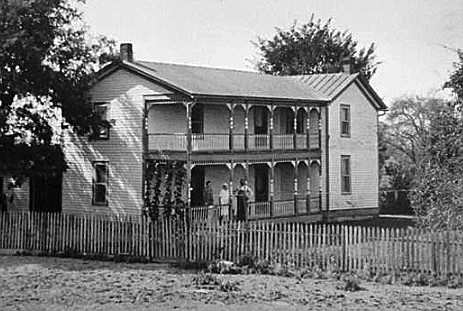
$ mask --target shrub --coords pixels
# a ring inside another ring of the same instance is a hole
[[[240,290],[238,281],[225,281],[219,277],[209,273],[201,272],[193,278],[192,283],[196,286],[201,288],[216,289],[226,292],[236,291]]]
[[[361,287],[360,286],[360,282],[358,278],[353,276],[345,276],[343,279],[343,283],[338,284],[336,288],[340,290],[348,291],[350,292],[354,292],[362,290],[365,290]]]

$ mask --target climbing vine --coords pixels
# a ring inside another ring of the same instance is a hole
[[[149,160],[146,164],[145,187],[145,195],[144,199],[145,213],[151,220],[155,221],[161,217],[167,218],[172,217],[177,217],[183,215],[185,204],[182,198],[182,195],[185,184],[186,171],[185,166],[185,162],[179,161],[169,161]]]

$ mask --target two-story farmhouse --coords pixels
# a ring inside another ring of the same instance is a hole
[[[387,108],[365,79],[357,74],[349,74],[348,64],[344,73],[285,77],[242,71],[140,61],[134,61],[131,44],[122,44],[121,49],[121,60],[104,68],[91,92],[95,107],[113,126],[101,130],[96,140],[78,137],[69,132],[65,136],[65,152],[69,168],[59,181],[52,199],[32,202],[34,181],[24,183],[18,191],[17,208],[37,210],[44,208],[70,213],[110,213],[140,215],[143,209],[146,183],[150,161],[183,161],[186,172],[183,198],[188,207],[204,206],[205,181],[211,181],[214,203],[218,204],[219,191],[225,182],[231,191],[238,186],[240,179],[247,179],[253,193],[249,208],[249,218],[281,218],[297,217],[316,222],[324,217],[337,218],[375,215],[378,211],[378,161],[377,118],[378,112]],[[232,207],[235,197],[230,193]]]

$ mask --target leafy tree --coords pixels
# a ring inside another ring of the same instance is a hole
[[[383,134],[384,143],[388,145],[389,156],[400,162],[408,163],[412,166],[417,163],[419,154],[418,150],[424,137],[429,129],[430,123],[432,118],[441,111],[447,109],[447,104],[445,100],[431,96],[427,97],[419,96],[404,96],[397,99],[390,105],[388,113],[383,124]]]
[[[448,81],[446,82],[445,87],[447,87],[451,88],[456,96],[459,103],[461,105],[463,101],[463,51],[461,50],[457,50],[457,53],[459,58],[459,62],[454,63],[454,70],[450,76]]]
[[[391,213],[403,213],[410,214],[412,211],[409,199],[409,193],[413,188],[414,183],[422,153],[421,149],[430,129],[431,120],[442,111],[447,109],[447,104],[444,100],[431,96],[427,97],[419,96],[404,96],[395,100],[391,105],[384,121],[380,123],[379,134],[379,138],[380,166],[388,178],[389,186],[386,192],[382,194],[382,210]]]
[[[463,123],[461,119],[461,110],[456,103],[449,103],[446,108],[433,115],[430,121],[429,128],[424,137],[421,146],[414,184],[415,191],[412,196],[412,204],[419,218],[421,225],[430,228],[440,228],[463,229],[463,189],[462,185],[463,167]]]
[[[463,95],[463,51],[457,50],[459,61],[454,64],[454,69],[445,86],[451,88],[456,96],[456,100],[445,105],[433,114],[419,148],[419,155],[414,183],[415,192],[412,197],[412,204],[418,216],[422,226],[433,228],[463,229],[463,189],[462,185],[463,179],[463,121],[461,116]]]
[[[25,144],[31,147],[53,145],[53,126],[48,118],[58,110],[78,134],[87,134],[102,121],[93,113],[87,93],[92,82],[93,76],[97,69],[114,54],[114,42],[104,37],[92,40],[87,34],[76,5],[85,0],[0,0],[0,156],[4,158],[9,154],[6,150],[14,148],[20,144]],[[29,139],[24,141],[24,131],[29,133]],[[25,103],[17,105],[17,102],[26,99],[30,99]],[[45,152],[42,157],[51,156]],[[18,119],[22,122],[11,122]],[[18,162],[17,168],[21,168]]]
[[[257,69],[262,72],[278,75],[288,75],[307,74],[340,72],[342,69],[341,61],[347,57],[351,58],[353,72],[361,72],[368,80],[375,73],[379,63],[375,59],[375,46],[373,42],[368,48],[357,49],[358,42],[352,38],[352,34],[347,31],[341,31],[334,29],[331,25],[331,18],[324,24],[320,19],[315,22],[313,13],[306,24],[299,26],[295,23],[289,30],[283,30],[276,27],[276,33],[272,39],[265,39],[260,36],[254,44],[258,49],[260,58],[256,64]]]

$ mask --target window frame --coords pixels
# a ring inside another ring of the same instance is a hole
[[[341,194],[346,195],[348,195],[352,193],[352,167],[351,156],[349,155],[341,155],[340,171],[341,183]]]
[[[92,138],[96,140],[109,140],[110,138],[110,127],[109,123],[106,125],[100,125],[95,127],[93,133]],[[106,121],[108,122],[109,104],[106,102],[96,102],[94,103],[93,104],[93,110],[94,114],[98,114],[101,110],[102,112],[100,116],[101,120]]]
[[[92,164],[92,205],[99,206],[108,206],[109,204],[108,195],[109,197],[109,162],[107,161],[93,161]],[[97,201],[96,198],[96,187],[98,186],[102,186],[102,184],[105,188],[105,200],[101,202]],[[97,178],[97,166],[104,166],[105,168],[105,181],[98,181]]]
[[[341,137],[351,137],[351,109],[350,105],[346,104],[341,104],[340,107],[340,131]],[[343,112],[347,111],[347,119],[343,118],[346,116]],[[344,130],[344,125],[348,125],[346,126],[347,130],[347,134]]]

